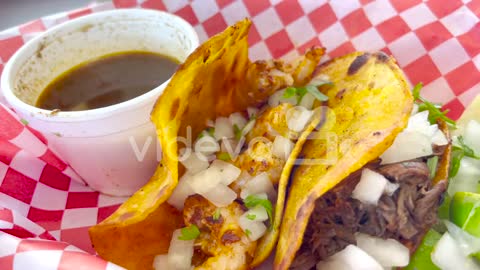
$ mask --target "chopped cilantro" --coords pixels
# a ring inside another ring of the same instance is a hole
[[[273,208],[271,203],[268,199],[262,198],[256,195],[249,195],[244,199],[244,203],[247,208],[251,209],[257,206],[262,206],[266,211],[268,215],[269,219],[272,224],[273,220]]]
[[[442,111],[441,109],[441,105],[430,102],[421,96],[420,92],[423,86],[423,83],[418,83],[413,89],[412,91],[414,99],[418,107],[419,112],[424,111],[429,111],[429,120],[431,124],[435,124],[438,119],[445,121],[450,127],[456,128],[456,122],[445,115],[448,113],[448,110]]]
[[[458,171],[459,170],[461,161],[465,156],[476,159],[480,159],[480,156],[476,155],[473,150],[468,146],[466,145],[462,136],[457,137],[457,139],[458,145],[454,145],[453,148],[452,156],[451,161],[451,166],[449,174],[450,174],[450,178],[452,178],[457,175]]]
[[[228,154],[230,153],[224,152],[220,152],[219,154],[218,152],[217,159],[224,161],[230,161],[231,159],[230,155]]]
[[[29,123],[27,120],[22,118],[21,120],[20,118],[20,122],[24,124],[24,125],[28,125]]]
[[[209,135],[213,137],[214,137],[215,128],[211,127],[206,130]]]
[[[297,103],[300,103],[304,96],[308,93],[312,94],[314,97],[320,101],[324,101],[328,100],[328,97],[319,91],[317,87],[323,85],[332,85],[332,83],[330,82],[320,82],[313,84],[309,84],[305,86],[299,87],[287,87],[283,95],[283,98],[290,98],[296,96],[297,98]]]
[[[255,116],[252,116],[250,120],[247,123],[243,129],[239,129],[237,125],[237,130],[235,127],[236,125],[234,125],[235,136],[235,137],[237,140],[241,140],[242,137],[246,135],[247,132],[252,129],[254,124],[255,124],[256,118]],[[248,128],[248,131],[247,130]]]
[[[233,126],[235,137],[238,140],[240,140],[242,136],[242,129],[239,128],[238,125],[234,124]]]
[[[437,157],[439,156],[433,156],[427,160],[427,165],[429,169],[430,173],[430,177],[433,178],[435,176],[437,168],[439,158]]]
[[[204,137],[205,135],[203,131],[200,133],[199,134],[197,137],[197,139],[200,139]]]
[[[221,209],[217,208],[214,213],[212,217],[214,221],[215,219],[215,221],[219,220],[219,219],[221,215],[220,210]]]
[[[191,226],[187,227],[181,229],[181,235],[177,238],[180,240],[185,240],[185,241],[189,240],[193,240],[197,238],[200,234],[200,232],[197,226],[195,225],[189,225]]]
[[[480,156],[479,156],[475,154],[473,149],[466,145],[464,141],[463,136],[459,136],[457,139],[460,146],[458,146],[454,145],[453,148],[455,150],[462,150],[465,156],[470,157],[476,159],[480,159]]]
[[[317,86],[309,85],[307,85],[306,88],[307,91],[314,96],[317,100],[322,101],[327,101],[329,97],[320,92],[317,88]]]
[[[248,229],[246,229],[245,232],[246,235],[249,236],[252,234],[250,230]]]
[[[255,220],[256,219],[256,215],[254,214],[248,214],[246,215],[247,219],[251,220]]]
[[[297,93],[297,89],[299,88],[291,87],[287,87],[285,90],[284,95],[283,93],[283,98],[290,98],[296,95]]]

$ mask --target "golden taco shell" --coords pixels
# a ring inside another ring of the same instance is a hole
[[[356,52],[332,60],[324,64],[319,68],[318,73],[328,76],[333,83],[333,87],[327,89],[324,93],[329,97],[327,110],[324,124],[315,132],[311,134],[311,138],[306,142],[300,156],[304,161],[294,172],[283,219],[274,265],[274,269],[288,269],[301,245],[306,227],[313,209],[318,198],[337,185],[348,176],[378,157],[392,144],[398,133],[406,127],[413,105],[413,97],[403,74],[393,59],[382,53],[370,53]]]
[[[151,118],[156,127],[159,140],[163,151],[162,159],[152,179],[128,200],[114,213],[104,221],[90,229],[89,233],[95,249],[101,257],[129,269],[152,269],[152,262],[156,255],[166,253],[174,230],[183,226],[182,213],[166,203],[184,170],[178,163],[178,147],[176,139],[180,136],[195,138],[206,126],[207,120],[244,110],[249,106],[256,106],[265,102],[272,93],[281,87],[285,87],[287,82],[281,77],[268,73],[268,63],[261,61],[253,63],[249,61],[247,37],[251,22],[246,18],[223,32],[211,38],[195,50],[178,69],[152,111]],[[308,133],[318,122],[320,118],[315,118],[301,135],[283,169],[278,188],[278,197],[272,230],[259,240],[257,249],[251,265],[258,265],[269,255],[276,242],[284,204],[286,186],[295,157],[300,152],[302,144]],[[314,70],[324,50],[319,48],[309,50],[297,65],[289,67],[295,85],[302,85],[311,79]],[[305,74],[305,68],[312,71]]]

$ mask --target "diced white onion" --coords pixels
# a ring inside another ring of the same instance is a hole
[[[234,112],[236,113],[232,113],[229,117],[230,123],[231,121],[232,126],[235,125],[240,129],[243,129],[247,122],[247,119],[239,112]]]
[[[211,163],[210,169],[215,170],[217,170],[219,175],[221,179],[221,183],[228,186],[229,185],[236,179],[238,178],[241,172],[239,168],[234,165],[224,161],[220,160],[216,160]]]
[[[203,194],[213,189],[222,182],[222,176],[220,173],[220,171],[214,168],[209,168],[205,170],[200,172],[199,172],[191,177],[191,181],[187,181],[187,182],[191,187],[194,192],[199,194]]]
[[[260,110],[254,107],[248,107],[247,110],[248,116],[250,120],[252,117],[256,117],[258,115],[259,111]]]
[[[447,145],[448,143],[448,141],[444,133],[439,129],[435,131],[434,136],[433,134],[431,141],[432,139],[432,144],[440,146]]]
[[[215,122],[213,120],[209,119],[208,119],[206,123],[207,127],[214,127],[215,126]]]
[[[460,162],[460,166],[457,175],[449,181],[448,193],[452,196],[457,192],[463,191],[472,192],[476,193],[478,188],[478,181],[480,178],[480,161],[469,157],[463,157]]]
[[[187,169],[189,173],[194,174],[208,168],[209,164],[207,157],[201,153],[197,153],[193,152],[192,153],[191,150],[189,155],[185,157],[183,161],[181,161],[182,165]]]
[[[428,111],[423,111],[412,115],[409,119],[408,124],[405,130],[406,131],[412,131],[421,133],[428,137],[432,137],[437,130],[438,130],[438,126],[436,124],[432,125],[430,123],[428,119],[429,113]]]
[[[311,80],[309,84],[318,85],[318,84],[327,83],[331,81],[329,75],[325,74],[318,74]]]
[[[244,215],[242,215],[239,219],[239,225],[242,229],[247,235],[247,236],[251,241],[255,241],[262,237],[265,233],[267,229],[266,225],[263,222],[259,221],[253,221],[249,219]]]
[[[449,232],[451,237],[455,240],[457,244],[464,256],[468,256],[476,253],[480,251],[480,238],[474,236],[466,232],[451,222],[445,220],[444,222]]]
[[[352,194],[352,198],[356,199],[364,203],[376,205],[379,199],[382,195],[384,191],[388,181],[384,176],[376,172],[369,169],[363,169],[361,177],[359,182],[354,189]]]
[[[213,204],[218,207],[223,207],[227,206],[233,202],[237,197],[237,194],[231,189],[227,186],[223,184],[219,184],[209,191],[204,193],[201,193],[202,196],[208,200]]]
[[[208,135],[207,135],[198,139],[195,144],[195,152],[200,153],[206,156],[212,155],[220,150],[220,146],[218,142],[212,137]]]
[[[168,255],[166,254],[163,254],[155,256],[153,263],[153,268],[156,270],[170,270],[170,268],[168,265]]]
[[[192,175],[185,173],[180,179],[178,183],[170,197],[168,198],[167,202],[179,210],[183,210],[185,201],[188,196],[195,194],[195,191],[191,188],[190,183]]]
[[[276,192],[268,174],[266,172],[262,172],[251,179],[244,185],[241,191],[240,196],[243,200],[244,199],[250,195],[263,193],[267,194],[268,198],[271,199],[275,198],[276,194]]]
[[[470,120],[466,126],[464,134],[464,139],[466,144],[473,149],[476,155],[480,155],[480,122],[474,120]]]
[[[373,258],[364,251],[354,245],[348,245],[346,248],[330,257],[325,260],[319,262],[316,267],[317,270],[383,270],[383,267]]]
[[[217,141],[222,139],[223,138],[232,138],[235,136],[233,128],[233,126],[228,118],[224,117],[218,117],[215,122],[215,125],[214,136]]]
[[[275,107],[279,105],[281,103],[289,103],[293,105],[297,105],[297,96],[295,95],[291,96],[293,97],[285,98],[283,97],[286,90],[284,89],[276,92],[269,97],[268,103],[270,107]]]
[[[314,105],[315,98],[312,94],[308,93],[306,93],[303,97],[300,103],[299,102],[299,106],[305,107],[306,109],[311,110],[313,107],[313,103]]]
[[[244,213],[243,216],[244,216],[248,219],[254,221],[258,221],[262,222],[268,220],[268,214],[264,207],[260,206],[257,206],[253,208]],[[249,219],[248,217],[254,217],[253,219]]]
[[[413,114],[409,119],[408,124],[404,131],[398,134],[393,144],[381,156],[382,164],[394,163],[426,156],[432,155],[432,144],[440,146],[448,144],[448,141],[445,135],[439,128],[437,124],[431,125],[428,119],[429,114],[428,110]]]
[[[398,135],[393,143],[380,157],[382,161],[382,164],[389,164],[431,155],[433,154],[432,148],[431,139],[425,135],[421,133],[413,131],[405,131],[398,134]]]
[[[244,140],[241,140],[240,142],[234,139],[227,139],[225,138],[221,140],[221,152],[228,153],[231,159],[234,160],[240,154],[242,146],[244,142]]]
[[[194,250],[194,240],[179,240],[178,238],[181,234],[181,230],[179,229],[174,231],[170,244],[168,254],[168,265],[170,269],[181,270],[191,270],[191,261],[193,256]]]
[[[475,262],[474,262],[472,258],[469,258],[464,255],[461,250],[454,238],[446,231],[440,239],[435,246],[431,255],[432,262],[437,266],[443,270],[455,270],[459,269],[466,270],[470,270],[479,269]]]
[[[275,156],[284,160],[287,160],[290,155],[290,154],[294,147],[294,143],[290,140],[282,136],[279,135],[275,137],[272,147],[272,154]]]
[[[384,190],[384,193],[388,195],[388,196],[392,196],[397,189],[399,188],[399,184],[390,182],[390,180],[389,182],[387,178],[387,183]]]
[[[411,115],[417,114],[419,109],[419,106],[417,104],[413,104],[412,108]]]
[[[383,239],[378,237],[374,237],[366,234],[360,233],[356,233],[355,236],[357,242],[357,246],[361,249],[367,253],[372,257],[381,265],[385,267],[401,267],[409,265],[409,249],[396,240],[394,239]]]
[[[256,121],[255,119],[251,119],[246,125],[243,129],[242,132],[242,136],[245,136],[246,135],[254,128]]]
[[[308,110],[303,107],[299,106],[297,106],[288,110],[286,114],[287,124],[288,128],[293,131],[295,132],[299,132],[303,130],[309,121],[313,114],[313,111]]]
[[[241,173],[237,180],[236,179],[236,184],[240,187],[244,187],[244,186],[249,180],[253,178],[247,171],[241,171]]]

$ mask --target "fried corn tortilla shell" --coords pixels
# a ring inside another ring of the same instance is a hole
[[[382,53],[370,53],[356,52],[339,58],[334,59],[324,64],[319,68],[318,73],[327,75],[333,83],[333,87],[325,88],[324,92],[329,98],[324,122],[317,131],[312,133],[309,139],[305,144],[299,157],[303,158],[302,164],[294,171],[284,214],[274,265],[274,269],[284,270],[289,268],[303,240],[303,236],[310,216],[314,208],[316,199],[338,184],[350,174],[358,170],[371,161],[379,157],[393,142],[398,133],[406,127],[413,105],[413,97],[403,74],[393,59]]]
[[[183,226],[183,214],[166,203],[183,172],[183,167],[179,166],[177,138],[181,136],[192,141],[206,126],[207,120],[229,115],[233,112],[245,110],[249,106],[257,106],[268,99],[273,92],[292,83],[302,85],[311,79],[314,70],[324,50],[312,47],[296,65],[290,66],[290,82],[283,77],[269,74],[267,61],[249,62],[247,37],[251,22],[247,18],[228,28],[223,32],[211,38],[195,50],[178,69],[152,111],[151,118],[156,127],[158,136],[163,152],[161,161],[154,175],[148,183],[121,206],[118,210],[105,220],[88,231],[95,249],[101,257],[129,269],[151,269],[155,255],[167,253],[173,231]],[[278,188],[278,197],[273,229],[259,241],[252,265],[257,265],[267,258],[276,243],[285,197],[285,191],[295,155],[301,150],[301,145],[297,145],[284,168]],[[319,120],[317,117],[307,129],[311,130]]]

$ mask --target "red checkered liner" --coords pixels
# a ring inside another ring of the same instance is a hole
[[[241,1],[227,0],[115,0],[82,9],[46,17],[0,32],[0,74],[4,64],[20,46],[37,34],[59,23],[84,15],[109,9],[138,7],[163,10],[179,15],[194,25],[202,41],[244,17],[250,17],[254,23],[249,36],[251,58],[294,57],[312,45],[324,45],[327,49],[327,59],[356,50],[370,51],[381,50],[394,55],[412,83],[421,82],[425,84],[423,95],[432,101],[442,103],[452,118],[458,118],[468,104],[480,91],[480,0],[389,0],[330,0],[245,0]],[[48,149],[46,140],[40,133],[32,129],[5,106],[0,103],[0,208],[0,246],[0,270],[49,269],[122,269],[95,256],[86,229],[110,215],[124,199],[110,197],[94,191],[87,187],[68,165]],[[4,101],[0,92],[0,102]]]

